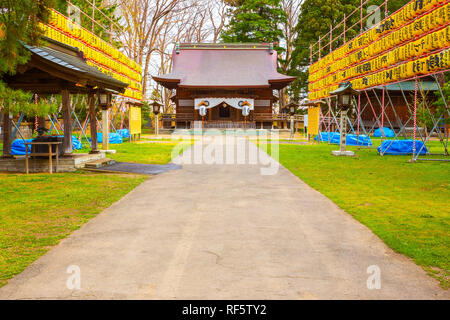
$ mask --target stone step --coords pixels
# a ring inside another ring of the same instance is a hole
[[[115,163],[115,160],[107,158],[103,158],[105,159],[101,159],[88,162],[85,165],[86,168],[100,168],[105,166],[110,165]]]

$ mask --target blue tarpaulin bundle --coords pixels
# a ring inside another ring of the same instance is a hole
[[[365,135],[359,135],[359,138],[357,135],[353,134],[348,134],[346,138],[346,145],[354,145],[367,146],[371,146],[372,144],[370,137],[369,137]],[[340,144],[340,133],[336,132],[320,132],[319,139],[320,137],[320,141],[328,142],[328,141],[332,144]],[[317,141],[317,137],[315,137],[316,142]]]
[[[365,135],[360,135],[358,136],[354,134],[348,134],[346,140],[346,145],[352,145],[367,146],[371,146],[372,144],[371,138]]]
[[[383,127],[383,131],[384,137],[395,137],[395,135],[394,131],[389,128]],[[374,132],[373,136],[376,137],[381,137],[381,129],[379,128],[377,128]]]
[[[79,150],[82,149],[82,143],[75,137],[77,136],[72,135],[72,145],[73,149]]]
[[[24,143],[25,142],[27,143],[32,142],[33,139],[24,139],[26,140],[19,139],[15,139],[11,145],[11,154],[14,155],[25,155],[26,153],[26,151]],[[31,146],[29,145],[26,147],[28,148],[28,152],[31,152]]]
[[[109,136],[109,143],[112,144],[119,144],[123,142],[122,136],[117,133],[109,133],[108,138]],[[97,135],[97,139],[98,143],[102,143],[103,134],[100,132],[98,132]]]
[[[26,155],[24,142],[28,143],[33,141],[35,139],[24,139],[26,140],[21,139],[18,139],[14,140],[11,146],[11,154],[14,155]],[[77,150],[82,149],[82,145],[80,141],[75,137],[77,136],[72,135],[72,148]],[[31,152],[31,146],[28,146],[28,151]],[[60,136],[58,137],[62,137],[64,136]]]
[[[75,135],[72,135],[72,148],[78,150],[82,149],[82,143],[77,139]],[[62,138],[65,136],[57,136]]]
[[[330,143],[335,143],[339,144],[340,134],[337,132],[320,132],[318,137],[316,135],[315,139],[317,142],[317,138],[319,137],[319,141],[326,141],[326,142],[330,141]],[[337,140],[336,138],[337,136]]]
[[[120,129],[115,133],[118,133],[121,137],[126,139],[130,137],[130,134],[128,129]]]
[[[382,145],[380,145],[377,149],[380,154],[382,149],[384,154],[399,155],[407,155],[413,153],[413,140],[396,140],[392,141],[392,140],[383,141]],[[417,141],[417,139],[415,143],[416,145],[416,152],[417,154],[421,148],[420,154],[423,155],[428,153],[426,146],[424,146],[422,141]]]

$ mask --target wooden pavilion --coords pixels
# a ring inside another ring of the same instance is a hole
[[[173,68],[171,73],[159,76],[153,76],[154,80],[166,88],[174,91],[172,98],[176,105],[176,115],[163,115],[163,124],[166,128],[172,124],[179,128],[190,128],[201,126],[205,128],[272,128],[274,119],[272,105],[277,98],[272,91],[282,89],[294,81],[295,77],[283,75],[277,72],[277,53],[273,48],[272,44],[223,44],[187,43],[176,44],[172,56]]]
[[[89,111],[90,115],[95,115],[97,106],[97,94],[107,94],[106,103],[102,105],[103,112],[104,136],[108,134],[109,121],[105,117],[111,104],[111,94],[116,93],[122,93],[128,85],[105,74],[94,67],[88,65],[82,51],[77,48],[46,38],[48,45],[44,47],[39,47],[24,45],[31,52],[31,57],[27,63],[19,66],[15,75],[3,75],[3,81],[12,88],[19,89],[40,95],[53,94],[62,94],[62,104],[64,135],[62,148],[65,156],[72,155],[72,124],[70,102],[70,94],[87,94]],[[5,116],[3,127],[4,139],[6,146],[4,144],[4,156],[9,156],[10,146],[11,124],[8,116]],[[90,116],[90,123],[92,152],[98,152],[97,137],[97,125],[95,116]]]

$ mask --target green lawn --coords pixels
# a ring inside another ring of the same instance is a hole
[[[8,280],[25,269],[31,263],[57,243],[97,214],[125,195],[147,178],[139,175],[94,174],[79,171],[74,173],[42,174],[0,174],[0,192],[2,196],[0,200],[0,286],[4,285]]]
[[[331,150],[337,150],[339,146],[323,143],[319,145],[294,145],[280,144],[280,163],[312,187],[318,190],[359,221],[367,226],[393,249],[410,257],[431,275],[439,279],[443,288],[449,288],[450,264],[450,163],[434,162],[407,163],[411,156],[379,156],[375,150],[365,149],[356,151],[357,157],[353,158],[337,157],[331,156]],[[442,151],[438,141],[431,141],[432,152]],[[351,150],[357,150],[353,147],[347,148]]]
[[[149,163],[154,164],[165,164],[171,161],[172,150],[177,146],[178,142],[164,142],[160,143],[125,143],[111,146],[110,148],[117,150],[117,153],[108,155],[111,158],[121,162]],[[189,142],[183,142],[182,148],[176,153],[177,155],[191,145]]]
[[[177,149],[177,155],[192,145],[190,140],[184,141],[165,141],[152,143],[126,142],[119,144],[110,144],[110,149],[116,150],[116,154],[108,154],[107,157],[120,162],[129,162],[149,164],[166,164],[171,161],[172,150],[180,143],[182,143],[182,147]],[[77,153],[86,153],[90,151],[88,144],[83,144],[83,149],[75,151]],[[101,144],[99,144],[99,149],[101,149]]]
[[[91,218],[121,198],[146,179],[146,176],[127,174],[95,174],[79,171],[74,173],[42,174],[0,174],[0,192],[3,196],[0,202],[0,286],[4,285],[8,280],[25,269],[31,263],[72,232],[80,227]],[[171,160],[171,152],[178,142],[162,143],[124,143],[110,146],[118,152],[107,156],[120,161],[159,164],[165,164]],[[85,143],[84,148],[76,152],[85,153],[91,151]],[[185,142],[180,151],[190,146],[190,142]]]

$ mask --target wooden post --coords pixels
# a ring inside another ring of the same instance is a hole
[[[96,111],[95,100],[95,96],[93,92],[88,93],[89,116],[90,123],[91,145],[91,152],[89,153],[98,153],[98,147],[97,132]]]
[[[103,108],[102,111],[102,149],[104,150],[108,150],[109,148],[109,108]]]
[[[59,160],[59,146],[58,144],[54,145],[56,146],[56,166],[55,171],[58,172]]]
[[[3,129],[2,127],[3,133],[3,156],[4,158],[8,158],[12,157],[11,152],[11,121],[10,117],[9,112],[4,112],[3,115]]]
[[[62,106],[64,130],[63,147],[63,151],[64,155],[71,155],[72,153],[72,123],[70,105],[70,95],[68,90],[64,88],[61,92],[62,98]]]
[[[49,173],[51,174],[53,173],[52,154],[52,146],[49,142],[48,146],[48,150],[49,162]]]

